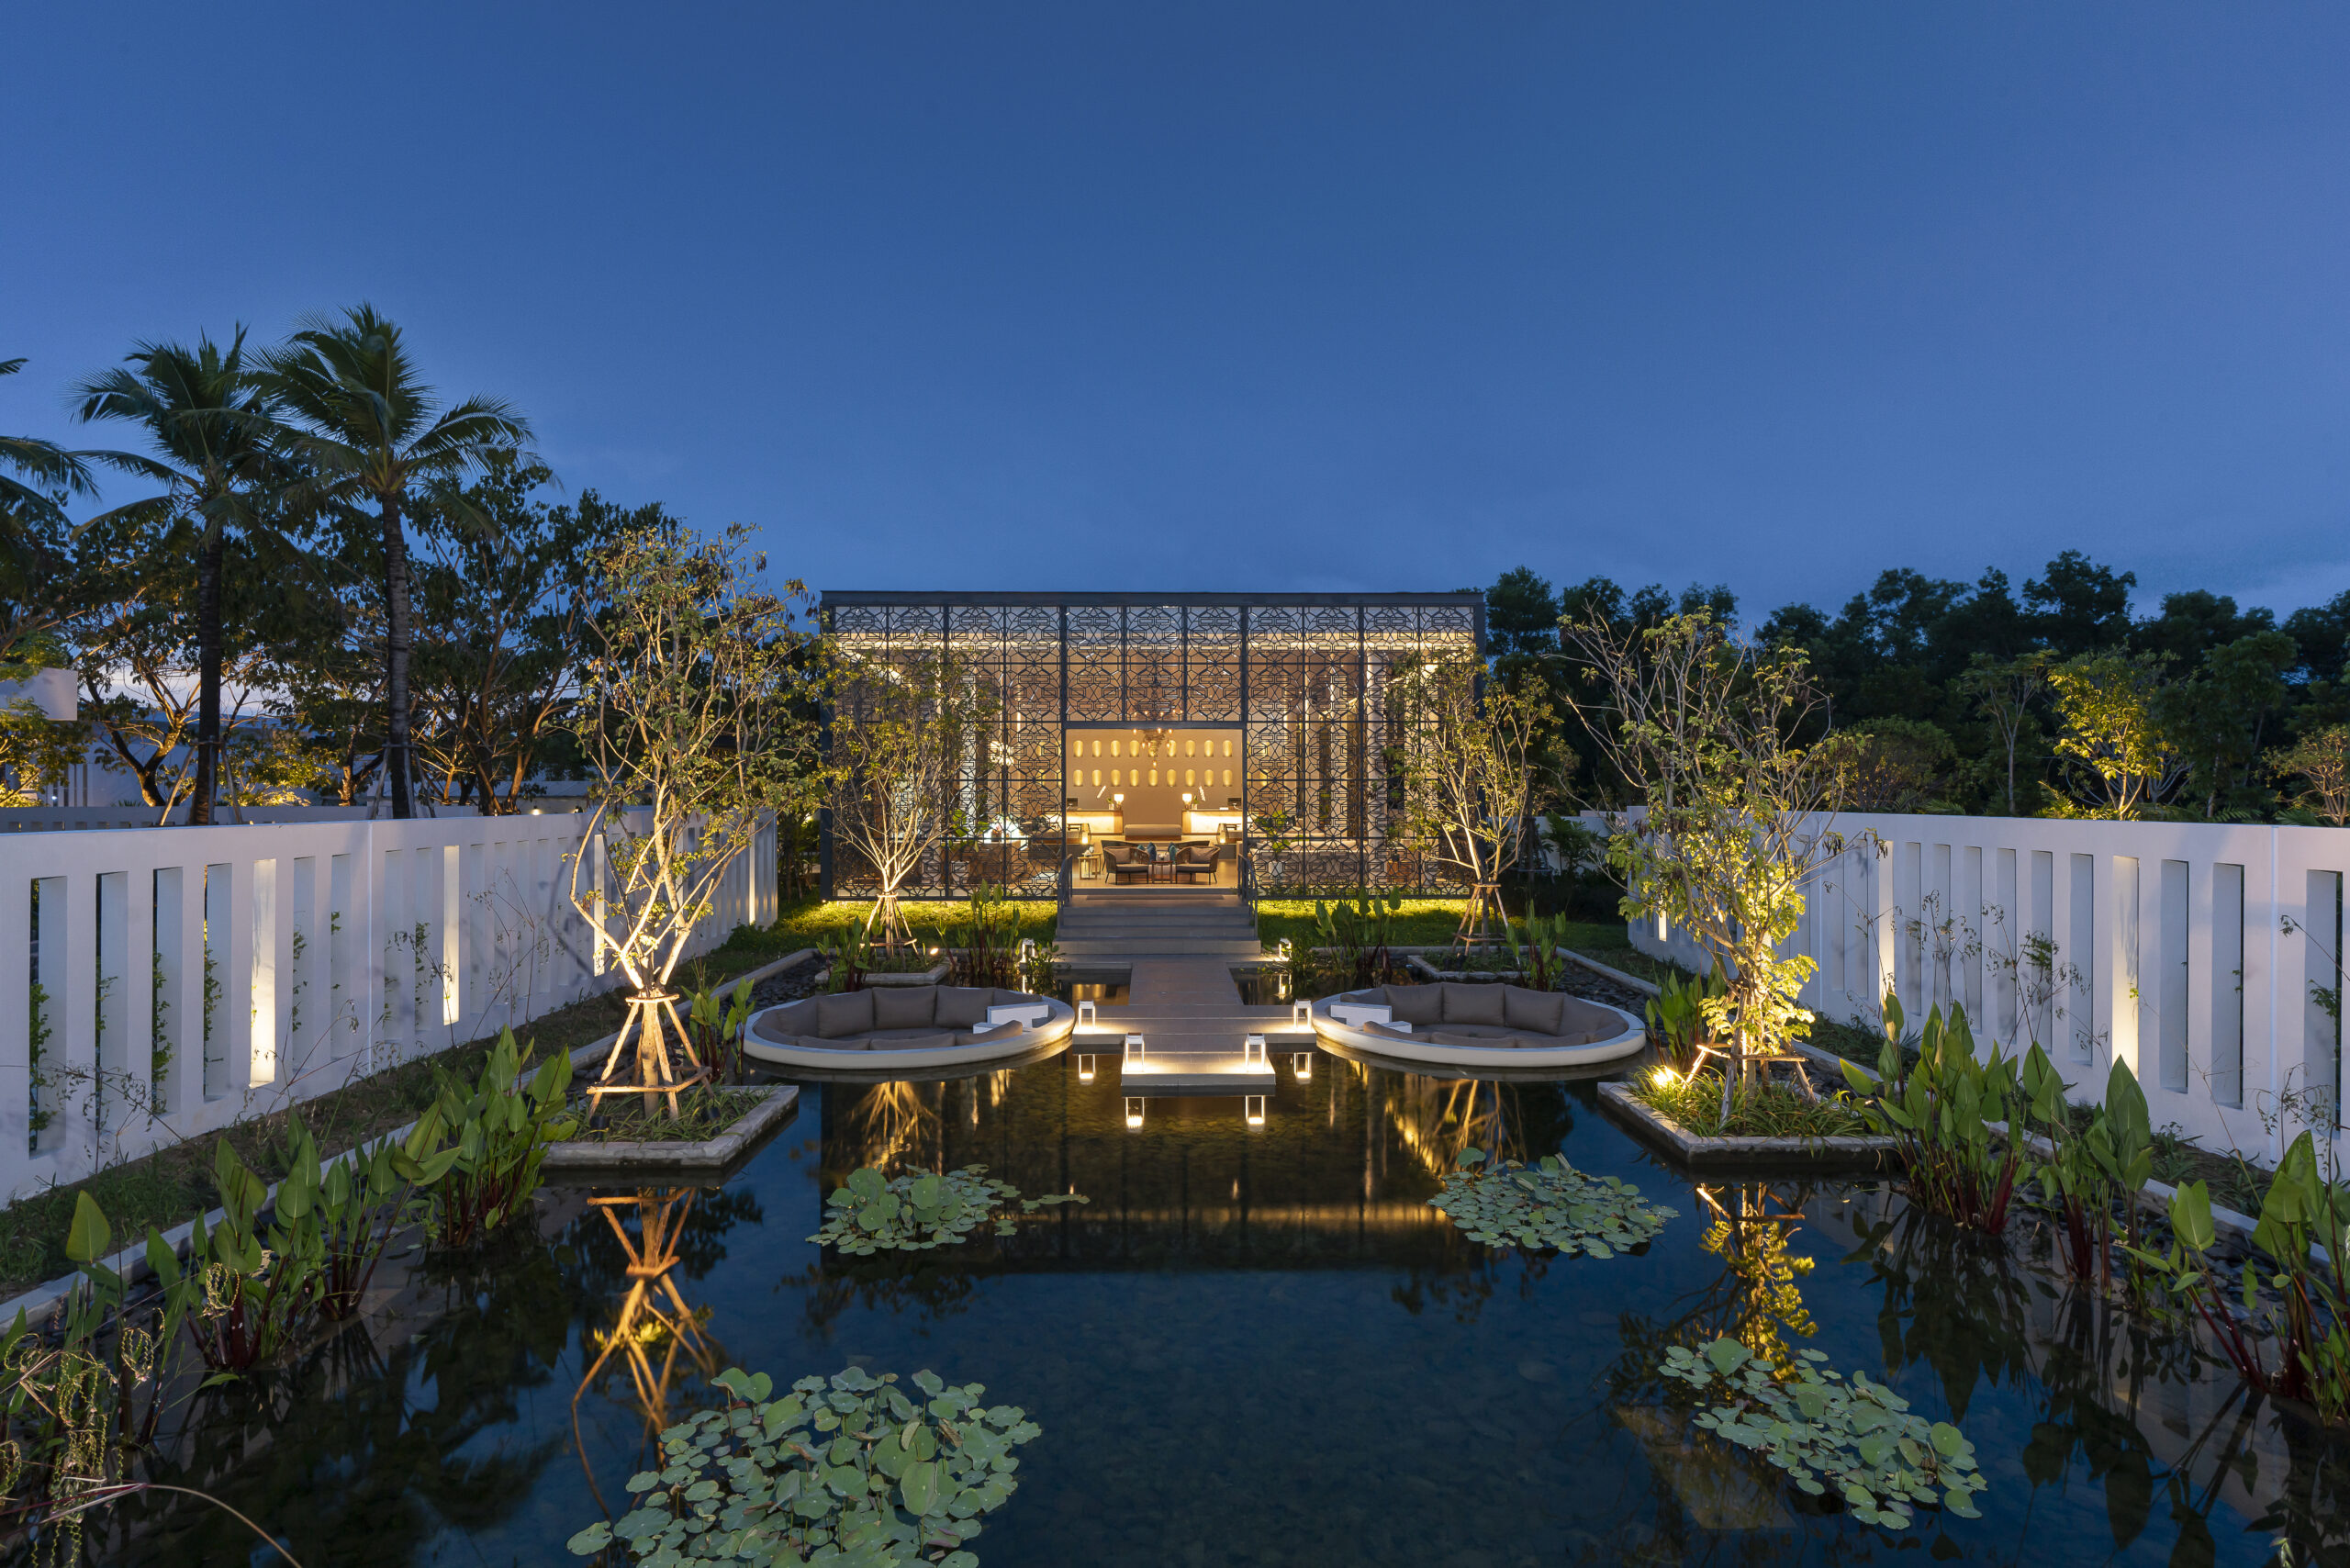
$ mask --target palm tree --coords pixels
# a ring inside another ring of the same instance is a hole
[[[0,436],[0,662],[11,662],[20,649],[66,619],[66,608],[50,600],[64,574],[58,538],[72,527],[62,503],[72,497],[93,498],[98,494],[94,464],[138,474],[152,474],[154,466],[148,460],[115,451],[69,451],[39,438]],[[21,358],[0,361],[0,376],[19,373],[27,361]]]
[[[266,353],[264,384],[297,428],[291,448],[310,476],[311,495],[319,503],[375,507],[380,522],[386,621],[386,766],[396,819],[412,816],[408,667],[412,650],[408,554],[403,515],[412,483],[487,471],[497,462],[529,455],[519,449],[532,437],[528,422],[503,401],[475,397],[434,418],[439,403],[431,389],[423,385],[397,327],[364,302],[339,319],[310,318],[284,348]]]
[[[211,823],[219,762],[223,562],[231,534],[256,541],[279,537],[280,505],[287,490],[286,466],[276,447],[282,430],[273,404],[243,352],[245,330],[241,325],[226,350],[200,335],[194,349],[176,343],[141,342],[115,368],[88,378],[75,387],[79,420],[121,419],[140,425],[162,459],[151,470],[168,484],[166,494],[114,510],[96,522],[155,513],[184,516],[197,525],[198,716],[190,823]]]

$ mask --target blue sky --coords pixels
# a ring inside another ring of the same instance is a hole
[[[62,388],[144,337],[285,330],[302,314],[369,298],[402,321],[436,381],[518,401],[567,487],[759,528],[778,570],[829,587],[1415,588],[1479,585],[1522,561],[1557,578],[1730,582],[1753,615],[1794,597],[1832,606],[1890,565],[1966,577],[1998,564],[2020,580],[2065,546],[2138,571],[2143,597],[2203,585],[2288,610],[2350,585],[2350,14],[2342,6],[1245,6],[17,7],[0,115],[0,356],[32,360],[0,388],[0,429],[71,438]]]

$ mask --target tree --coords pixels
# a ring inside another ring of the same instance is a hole
[[[1673,617],[1653,629],[1629,634],[1595,619],[1566,629],[1596,677],[1597,691],[1577,700],[1576,711],[1621,772],[1643,791],[1645,812],[1618,818],[1610,837],[1610,862],[1626,885],[1625,913],[1632,919],[1662,915],[1688,933],[1717,961],[1728,989],[1703,1004],[1706,1022],[1732,1058],[1724,1083],[1724,1117],[1733,1085],[1808,1028],[1812,1014],[1797,1000],[1816,967],[1808,957],[1783,958],[1780,949],[1801,921],[1804,881],[1849,846],[1830,826],[1836,783],[1830,756],[1789,743],[1819,700],[1801,650],[1741,647],[1730,642],[1708,612]]]
[[[2231,811],[2248,815],[2274,803],[2255,791],[2254,780],[2270,717],[2283,709],[2288,698],[2284,674],[2299,661],[2291,637],[2277,630],[2257,631],[2204,653],[2200,669],[2189,680],[2164,689],[2156,702],[2157,720],[2167,745],[2187,766],[2188,791],[2202,803],[2203,816],[2219,817],[2224,798],[2232,798]]]
[[[674,531],[677,525],[656,504],[626,513],[588,491],[576,510],[532,501],[532,494],[553,477],[542,465],[503,465],[460,494],[452,479],[435,480],[420,498],[417,521],[420,545],[415,598],[424,610],[413,688],[438,722],[420,731],[419,750],[442,781],[443,799],[473,799],[485,814],[514,812],[553,744],[566,734],[562,722],[576,696],[584,627],[597,609],[589,590],[592,562],[622,532]]]
[[[1915,812],[1937,801],[1949,779],[1956,751],[1948,734],[1931,722],[1888,717],[1865,721],[1851,729],[1831,733],[1816,746],[1833,778],[1835,796],[1841,809],[1857,812]]]
[[[2069,549],[2049,563],[2042,578],[2026,580],[2024,599],[2032,610],[2031,621],[2037,637],[2061,657],[2072,657],[2117,646],[2130,634],[2129,591],[2136,583],[2135,573],[2119,573],[2095,563],[2079,551]]]
[[[2048,689],[2048,655],[2035,652],[2000,662],[1984,654],[1975,655],[1967,670],[1958,678],[1958,690],[1972,699],[1976,711],[1992,725],[2004,752],[2006,801],[2009,816],[2020,814],[2017,775],[2019,756],[2027,734],[2036,731],[2033,706]]]
[[[312,318],[284,348],[266,354],[264,386],[297,429],[293,448],[312,476],[307,498],[316,504],[375,507],[380,533],[385,607],[385,748],[395,818],[413,816],[411,780],[414,773],[409,684],[413,642],[408,558],[403,517],[413,486],[439,477],[486,472],[498,460],[516,460],[532,435],[528,421],[503,401],[476,396],[442,414],[435,393],[424,384],[397,326],[364,302],[338,320]]]
[[[867,937],[894,951],[914,940],[900,905],[899,890],[924,861],[964,827],[956,790],[970,745],[982,742],[998,705],[993,697],[961,661],[946,653],[893,651],[882,656],[842,649],[829,673],[828,786],[834,846],[864,859],[876,880],[876,901],[865,925]]]
[[[593,594],[605,608],[595,623],[574,733],[590,767],[594,812],[570,871],[569,899],[593,930],[599,958],[608,955],[628,980],[631,1013],[592,1094],[614,1092],[625,1047],[634,1041],[635,1083],[619,1092],[666,1092],[675,1114],[677,1091],[704,1073],[667,986],[696,927],[709,914],[719,881],[777,813],[804,807],[815,773],[797,617],[805,591],[796,581],[779,598],[755,586],[766,560],[746,549],[747,530],[735,526],[718,541],[696,541],[675,528],[628,531],[597,556]],[[675,1069],[664,1041],[675,1038],[686,1070]]]
[[[1549,699],[1530,682],[1516,687],[1481,680],[1482,666],[1468,658],[1435,660],[1400,674],[1393,684],[1402,712],[1402,758],[1407,821],[1415,834],[1438,844],[1439,859],[1457,867],[1471,890],[1453,943],[1467,947],[1501,941],[1497,920],[1505,924],[1499,882],[1518,857],[1541,810],[1549,803],[1549,788],[1534,765],[1538,744],[1552,720]]]
[[[2338,827],[2350,825],[2350,724],[2335,724],[2300,740],[2294,746],[2270,754],[2269,767],[2274,778],[2302,779],[2310,788],[2296,804],[2317,814],[2326,823]]]
[[[2165,740],[2156,702],[2165,682],[2161,659],[2150,655],[2103,654],[2079,655],[2052,668],[2049,678],[2063,726],[2056,744],[2081,801],[2082,815],[2121,820],[2133,820],[2169,793],[2185,772],[2184,762]]]
[[[18,678],[39,666],[28,659],[28,652],[50,653],[47,642],[85,606],[131,585],[93,584],[77,571],[66,502],[73,498],[93,498],[99,494],[94,469],[102,465],[143,477],[155,472],[151,459],[114,451],[70,451],[39,438],[0,436],[0,679]],[[0,360],[0,377],[21,373],[25,359]]]
[[[221,611],[223,564],[233,540],[252,553],[269,549],[290,554],[284,508],[290,476],[277,442],[283,432],[272,400],[244,353],[245,329],[240,326],[225,350],[200,334],[194,349],[173,342],[140,342],[126,358],[125,364],[84,380],[75,389],[77,418],[84,421],[117,420],[140,425],[161,459],[150,470],[168,486],[164,494],[117,510],[185,516],[193,524],[196,573],[193,634],[197,680],[194,778],[190,792],[190,823],[212,823],[223,734],[220,708],[223,649]]]
[[[1501,575],[1493,587],[1484,591],[1486,608],[1485,625],[1489,653],[1496,656],[1539,656],[1558,650],[1559,598],[1550,583],[1528,567],[1520,566]]]

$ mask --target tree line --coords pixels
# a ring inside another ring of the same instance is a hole
[[[62,666],[78,672],[80,723],[50,724],[22,697],[0,711],[0,794],[22,805],[85,756],[124,778],[162,818],[209,823],[222,806],[386,799],[395,818],[438,802],[503,813],[520,809],[546,778],[579,778],[586,760],[570,720],[580,696],[588,619],[597,613],[597,564],[625,534],[677,530],[658,505],[621,508],[591,491],[559,504],[525,416],[500,398],[440,397],[397,324],[367,305],[306,321],[282,343],[254,348],[241,327],[225,342],[151,341],[70,388],[73,416],[115,442],[83,451],[28,438],[0,438],[0,681]],[[100,509],[77,524],[66,509],[78,500]]]
[[[2136,576],[2066,550],[2018,588],[1997,567],[1970,583],[1890,567],[1832,615],[1807,602],[1781,606],[1752,626],[1749,641],[1759,649],[1798,653],[1821,700],[1791,740],[1824,749],[1845,810],[2345,824],[2350,807],[2350,591],[2284,617],[2202,588],[2165,594],[2156,614],[2132,614]],[[1576,628],[1603,629],[1617,638],[1654,630],[1674,616],[1702,613],[1722,626],[1739,621],[1739,596],[1727,585],[1627,589],[1604,576],[1557,588],[1530,566],[1516,567],[1486,589],[1488,649],[1502,682],[1549,687],[1562,715],[1598,684]],[[1566,722],[1544,736],[1540,760],[1566,794],[1605,806],[1631,798],[1607,752],[1581,723]]]

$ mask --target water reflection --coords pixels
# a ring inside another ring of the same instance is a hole
[[[671,1404],[686,1373],[698,1385],[727,1365],[724,1350],[707,1333],[708,1310],[688,1306],[673,1274],[681,1260],[680,1245],[698,1194],[692,1188],[640,1191],[631,1195],[590,1197],[589,1206],[605,1220],[627,1260],[624,1271],[630,1283],[610,1329],[587,1331],[587,1341],[599,1349],[572,1399],[576,1428],[580,1398],[602,1388],[599,1379],[617,1354],[632,1381],[634,1404],[643,1416],[648,1440],[674,1422]],[[634,1222],[633,1232],[623,1219],[623,1212]]]

